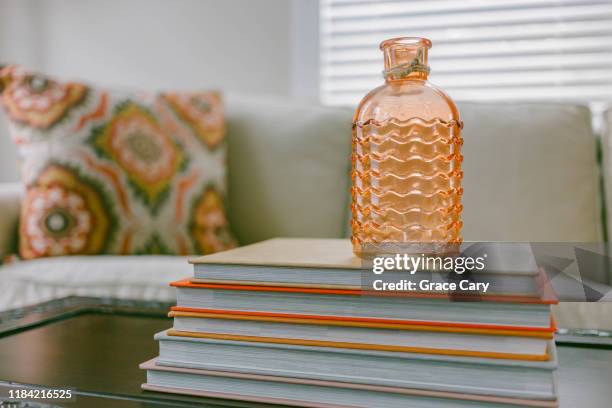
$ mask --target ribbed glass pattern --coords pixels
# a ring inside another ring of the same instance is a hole
[[[460,148],[463,141],[460,135],[460,123],[455,121],[447,122],[438,119],[426,121],[416,117],[403,121],[392,119],[383,122],[371,121],[364,123],[355,123],[353,127],[353,166],[352,181],[353,243],[356,248],[365,244],[390,242],[399,243],[461,243],[461,198],[463,191],[461,184],[462,177]]]

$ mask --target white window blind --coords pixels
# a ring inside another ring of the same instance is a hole
[[[384,39],[402,36],[428,37],[434,45],[430,51],[431,81],[444,89],[456,100],[492,101],[497,100],[554,100],[592,102],[612,101],[612,0],[397,0],[393,1],[359,0],[320,0],[320,94],[322,103],[336,105],[354,105],[370,90],[382,83],[383,60],[378,45]]]

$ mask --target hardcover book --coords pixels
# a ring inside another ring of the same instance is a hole
[[[190,258],[190,262],[194,265],[194,283],[206,283],[319,288],[361,289],[364,276],[371,273],[358,257],[353,255],[350,241],[343,239],[323,239],[278,238],[206,256]],[[486,269],[478,273],[478,281],[491,282],[495,293],[512,294],[520,294],[524,296],[534,296],[538,294],[538,277],[539,271],[529,245],[514,243],[497,243],[477,244],[465,243],[462,248],[465,254],[472,253],[476,251],[487,255]],[[431,270],[417,270],[412,277],[416,280],[427,277],[432,277]],[[396,272],[386,272],[398,277],[410,274]]]
[[[146,390],[157,391],[268,403],[275,403],[295,406],[337,408],[382,406],[393,408],[415,407],[432,408],[465,406],[470,407],[510,407],[514,406],[531,407],[557,407],[557,399],[533,399],[430,390],[363,384],[330,380],[284,377],[262,374],[255,374],[183,367],[173,367],[156,364],[156,360],[150,360],[139,366],[147,372],[147,382],[141,386]]]

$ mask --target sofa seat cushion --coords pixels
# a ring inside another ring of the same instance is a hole
[[[174,289],[168,286],[170,282],[192,275],[193,269],[185,257],[172,256],[74,256],[68,257],[40,258],[36,260],[17,262],[2,266],[0,270],[0,287],[2,291],[0,298],[0,310],[10,309],[72,295],[84,296],[107,297],[126,299],[167,301],[171,302],[176,300]]]

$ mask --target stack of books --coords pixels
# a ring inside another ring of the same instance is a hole
[[[518,406],[557,407],[557,397],[554,372],[557,366],[553,336],[555,330],[550,311],[552,300],[535,290],[533,294],[493,294],[481,296],[480,301],[454,301],[446,293],[405,293],[389,296],[362,290],[363,271],[360,260],[352,255],[351,245],[347,240],[309,239],[273,239],[256,244],[190,260],[194,265],[194,277],[171,284],[177,288],[177,305],[169,311],[174,320],[173,328],[155,335],[160,347],[160,356],[141,365],[147,372],[146,390],[307,407],[514,407]],[[534,266],[533,273],[511,274],[511,282],[522,281],[518,286],[539,288],[527,281],[537,279],[538,271]]]

